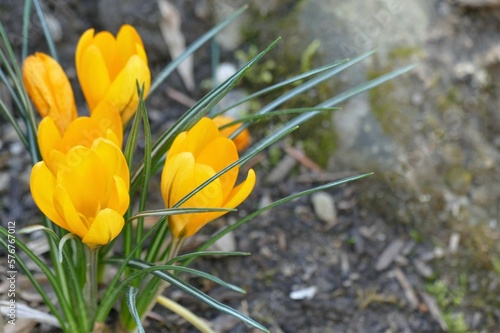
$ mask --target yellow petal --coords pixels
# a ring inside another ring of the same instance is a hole
[[[236,187],[232,191],[226,199],[226,202],[222,205],[227,208],[234,208],[241,204],[250,194],[253,189],[255,185],[256,179],[255,173],[253,169],[249,169],[246,180],[241,183]]]
[[[94,220],[84,238],[82,238],[82,242],[91,248],[108,244],[112,240],[117,237],[123,228],[124,224],[124,218],[118,213],[111,209],[107,208],[100,211],[99,212]]]
[[[110,197],[106,205],[106,207],[110,208],[122,215],[126,212],[129,206],[130,202],[129,193],[129,189],[125,181],[121,178],[117,176],[113,177],[115,183],[112,187]]]
[[[193,153],[196,159],[197,157],[209,142],[219,137],[220,135],[216,125],[211,119],[207,118],[202,118],[199,122],[194,125],[187,133],[185,137],[181,140],[175,140],[170,149],[168,153],[174,155],[180,152],[187,151]]]
[[[139,35],[133,26],[126,24],[120,28],[116,38],[117,47],[120,51],[120,55],[122,59],[122,63],[125,64],[130,57],[134,55],[139,55],[147,65],[147,59],[142,41]]]
[[[237,150],[233,141],[225,137],[219,137],[207,144],[196,159],[196,163],[208,165],[217,173],[238,159],[238,155]],[[224,173],[219,179],[222,187],[223,194],[223,198],[227,197],[233,188],[238,177],[239,167],[237,166]]]
[[[83,55],[86,49],[92,44],[94,36],[94,29],[92,28],[85,31],[80,38],[77,45],[75,55],[75,62],[77,73],[79,80],[83,73],[82,72],[83,65],[82,64]]]
[[[82,53],[80,65],[81,69],[78,74],[80,84],[90,110],[92,111],[103,98],[111,84],[110,78],[104,57],[98,47],[94,45],[89,45]]]
[[[125,66],[115,78],[105,95],[104,99],[112,104],[121,113],[123,125],[127,123],[136,111],[139,100],[137,88],[137,81],[140,87],[144,84],[145,93],[144,98],[149,90],[151,78],[149,69],[147,65],[140,57],[135,55],[130,58]]]
[[[106,178],[107,174],[101,171],[104,167],[98,155],[93,151],[86,147],[78,146],[71,149],[66,155],[65,165],[66,169],[59,166],[57,176],[57,183],[62,185],[68,193],[77,211],[85,217],[93,217],[100,208],[101,202],[106,195],[109,188],[110,180]]]
[[[63,137],[60,147],[60,151],[64,153],[68,152],[71,148],[78,146],[82,146],[90,148],[94,140],[104,135],[104,133],[100,132],[94,125],[93,121],[88,117],[79,117],[71,123],[67,129]]]
[[[122,147],[123,139],[123,126],[121,118],[119,113],[117,109],[113,107],[113,105],[107,101],[101,101],[96,107],[92,113],[91,117],[96,123],[98,128],[104,133],[106,137],[114,142],[118,147]],[[114,133],[115,137],[108,137],[109,134],[106,133],[110,130]]]
[[[247,179],[243,182],[233,189],[226,201],[221,207],[228,208],[235,208],[238,206],[249,196],[255,185],[256,178],[253,169],[250,169],[247,175]],[[206,218],[210,221],[215,219],[221,216],[226,214],[228,212],[213,212],[211,213],[205,213],[207,214]],[[199,226],[200,229],[203,225]],[[193,227],[198,227],[197,225]]]
[[[62,138],[59,130],[53,119],[50,117],[45,117],[40,123],[38,128],[37,135],[37,139],[41,155],[43,160],[48,161],[51,151],[60,149]]]
[[[127,188],[129,188],[130,174],[129,170],[128,165],[122,152],[119,147],[112,143],[111,141],[102,138],[97,140],[93,142],[92,151],[100,158],[100,173],[107,176],[105,178],[111,180],[116,175],[124,181]]]
[[[77,211],[66,189],[62,185],[57,185],[54,192],[54,206],[58,213],[64,220],[67,226],[63,228],[77,235],[81,238],[85,237],[89,226],[87,224],[88,222],[85,217],[80,214]]]
[[[118,46],[114,36],[110,32],[106,31],[102,31],[95,35],[93,43],[101,52],[107,67],[110,80],[113,81],[125,64],[126,63],[121,61],[121,58],[118,53],[122,51],[117,48]]]
[[[175,203],[182,199],[188,194],[215,174],[214,170],[208,166],[199,164],[195,164],[193,172],[185,172],[184,168],[175,176],[172,188],[172,196]],[[194,208],[210,208],[221,207],[222,201],[222,188],[218,179],[216,179],[194,195],[179,207]],[[177,236],[182,235],[187,237],[193,235],[203,226],[212,220],[209,213],[194,213],[192,214],[183,214],[171,216],[169,227],[177,231]]]
[[[30,190],[34,201],[43,214],[56,224],[67,230],[68,226],[58,213],[54,207],[54,192],[56,185],[56,180],[44,162],[38,162],[33,166],[30,179]]]
[[[174,206],[179,199],[173,197],[173,186],[175,178],[181,173],[185,174],[194,175],[194,158],[192,154],[188,152],[184,152],[173,156],[171,156],[169,152],[170,160],[164,164],[165,166],[162,172],[161,182],[161,186],[162,194],[166,207],[170,208]]]

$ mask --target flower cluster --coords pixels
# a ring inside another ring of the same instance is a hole
[[[23,77],[28,93],[43,119],[39,124],[37,138],[42,160],[33,167],[30,184],[34,201],[45,215],[57,225],[80,237],[83,243],[92,248],[108,243],[120,233],[124,225],[124,215],[129,205],[130,172],[121,148],[123,143],[123,125],[129,121],[135,112],[139,101],[136,84],[143,85],[146,96],[150,85],[150,74],[145,50],[140,37],[132,26],[123,25],[116,37],[105,31],[94,35],[94,29],[87,30],[78,41],[75,59],[78,78],[90,112],[90,116],[78,116],[73,93],[68,79],[60,65],[48,55],[40,53],[27,57],[23,67]],[[244,130],[233,140],[228,138],[242,124],[231,125],[219,131],[218,127],[229,124],[233,119],[223,116],[219,116],[214,119],[204,118],[191,129],[178,135],[169,150],[162,175],[161,189],[166,208],[171,208],[197,187],[238,159],[238,151],[246,148],[250,142],[248,130]],[[249,195],[255,185],[255,172],[250,170],[245,181],[235,186],[239,168],[235,166],[183,203],[181,208],[235,208]],[[184,238],[192,235],[209,222],[226,213],[222,211],[197,214],[183,214],[171,216],[168,221],[173,238]]]
[[[29,95],[43,119],[38,126],[37,138],[42,160],[33,167],[30,184],[34,201],[45,215],[59,226],[80,237],[85,244],[91,248],[109,243],[120,233],[124,225],[124,215],[129,205],[129,194],[130,172],[121,148],[123,141],[123,124],[127,122],[136,110],[139,101],[136,86],[137,82],[144,85],[145,94],[150,87],[150,74],[145,51],[140,37],[132,26],[123,25],[116,38],[107,31],[94,35],[94,29],[87,30],[81,37],[77,47],[75,59],[78,77],[90,111],[90,116],[78,116],[73,93],[70,83],[61,66],[49,56],[40,52],[28,57],[23,64],[23,79]]]

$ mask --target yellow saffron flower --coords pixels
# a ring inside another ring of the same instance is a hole
[[[60,65],[51,57],[43,53],[38,52],[33,55],[27,57],[22,68],[24,84],[31,99],[42,118],[49,116],[52,118],[60,132],[63,133],[69,125],[77,116],[77,112],[72,89],[69,80]]]
[[[162,174],[161,183],[162,194],[166,207],[170,208],[197,187],[223,169],[238,159],[238,152],[233,141],[221,135],[214,121],[208,118],[203,118],[189,131],[180,133],[174,141],[168,153]],[[208,185],[184,203],[179,207],[200,208],[234,208],[247,198],[255,184],[255,174],[253,170],[249,170],[246,180],[235,186],[239,170],[238,166],[236,166]],[[211,212],[207,213],[199,213],[174,215],[169,218],[169,226],[173,236],[179,238],[191,236],[208,223],[218,217],[225,214],[225,212]]]
[[[48,168],[46,163],[42,161],[35,164],[32,170],[30,182],[31,193],[35,202],[39,208],[49,219],[62,228],[80,237],[83,243],[92,248],[107,244],[120,233],[124,225],[123,215],[129,207],[129,172],[127,164],[122,152],[115,144],[108,140],[101,138],[95,140],[91,147],[77,146],[68,151],[54,173]]]
[[[247,148],[250,144],[251,138],[249,131],[245,129],[233,139],[239,152]],[[236,120],[231,117],[223,115],[218,115],[213,119],[217,126],[220,127]],[[242,124],[238,123],[222,129],[220,131],[221,135],[228,137],[239,128],[240,128]]]
[[[78,78],[83,92],[91,112],[95,109],[100,102],[105,100],[111,103],[120,113],[124,124],[132,117],[136,110],[139,101],[136,83],[137,80],[141,87],[144,83],[145,90],[144,99],[149,89],[151,80],[146,53],[141,39],[135,28],[129,25],[123,25],[115,38],[110,32],[105,31],[94,34],[94,29],[90,29],[84,32],[79,41],[77,46],[75,58]]]
[[[51,171],[55,174],[59,163],[65,159],[65,154],[72,148],[78,146],[91,147],[94,141],[98,138],[106,138],[112,142],[120,148],[123,142],[123,128],[120,116],[113,107],[113,106],[106,102],[102,102],[94,111],[90,117],[81,116],[76,119],[68,126],[65,132],[61,134],[52,118],[48,117],[44,118],[39,125],[37,135],[38,144],[43,159]]]

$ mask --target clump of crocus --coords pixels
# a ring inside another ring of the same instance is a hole
[[[217,173],[231,164],[238,159],[238,152],[234,142],[220,133],[216,124],[212,119],[203,118],[188,131],[180,133],[174,141],[167,155],[161,179],[161,188],[165,206],[170,209],[188,194]],[[235,208],[249,196],[255,184],[255,173],[251,168],[248,172],[246,180],[236,186],[239,169],[237,165],[213,181],[185,202],[179,207],[194,208]],[[210,212],[206,213],[199,213],[174,215],[169,218],[169,227],[174,238],[182,238],[191,236],[208,223],[227,212]]]
[[[39,208],[49,219],[62,228],[80,237],[83,243],[92,248],[107,244],[120,233],[124,225],[123,215],[129,207],[129,170],[124,156],[120,149],[112,142],[103,138],[95,139],[90,147],[78,146],[72,148],[64,155],[57,165],[55,172],[51,171],[45,162],[41,161],[35,164],[32,170],[30,182],[31,193],[35,202]]]
[[[238,150],[238,151],[242,151],[250,145],[251,141],[251,137],[249,131],[245,129],[233,139]],[[213,118],[213,119],[216,124],[219,128],[234,121],[235,119],[231,117],[223,115],[219,115]],[[238,129],[243,125],[240,123],[236,123],[234,124],[220,129],[220,133],[224,136],[229,137]]]
[[[42,118],[50,116],[61,133],[63,133],[69,125],[77,116],[77,111],[72,88],[66,75],[60,65],[51,57],[43,53],[38,52],[33,55],[27,57],[23,65],[23,80],[28,93],[35,106]]]
[[[75,59],[78,78],[91,113],[103,101],[108,101],[116,108],[121,115],[123,123],[126,124],[135,112],[139,101],[136,82],[141,86],[144,85],[144,99],[147,95],[151,80],[146,53],[141,39],[135,28],[129,25],[123,25],[115,38],[110,32],[104,31],[94,34],[94,29],[90,29],[84,32],[77,45]]]

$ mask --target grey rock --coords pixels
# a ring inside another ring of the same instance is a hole
[[[328,224],[328,226],[334,226],[337,222],[337,211],[335,206],[335,202],[332,196],[326,192],[320,191],[322,192],[317,192],[312,195],[311,199],[316,216],[322,221]]]
[[[405,243],[401,240],[397,239],[390,243],[380,256],[375,266],[375,270],[379,271],[383,270],[389,267],[389,266],[394,260],[398,255],[402,249]]]

